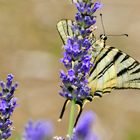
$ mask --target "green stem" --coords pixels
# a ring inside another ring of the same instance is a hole
[[[74,123],[74,118],[75,114],[74,116],[75,110],[75,105],[76,107],[75,100],[72,100],[71,102],[71,106],[70,115],[69,122],[68,135],[71,137],[73,133]]]

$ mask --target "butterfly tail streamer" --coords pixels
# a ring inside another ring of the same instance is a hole
[[[68,98],[64,103],[63,107],[62,108],[62,112],[61,110],[60,116],[58,120],[59,121],[61,121],[63,117],[65,110],[67,106],[70,101]]]

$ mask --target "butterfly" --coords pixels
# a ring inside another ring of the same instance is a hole
[[[97,96],[102,97],[105,93],[109,93],[114,89],[140,89],[140,63],[136,60],[127,54],[117,48],[106,45],[107,36],[103,34],[102,34],[98,40],[94,41],[94,42],[92,46],[94,49],[93,56],[93,60],[94,66],[91,68],[90,73],[88,79],[89,86],[91,89],[91,93],[87,99],[81,100],[82,101],[76,103],[79,107],[79,111],[75,124],[75,126],[82,112],[84,106],[87,101],[91,102],[94,97]],[[64,45],[66,44],[68,37],[72,37],[75,35],[74,34],[71,27],[75,23],[71,20],[62,20],[58,22],[57,27],[60,36],[62,40]],[[60,117],[60,120],[62,117],[69,100],[67,99],[64,104]]]

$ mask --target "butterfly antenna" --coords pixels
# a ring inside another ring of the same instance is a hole
[[[128,37],[128,34],[122,34],[118,35],[106,35],[109,36],[123,36]]]
[[[123,36],[128,37],[128,34],[124,34],[116,35],[106,35],[105,30],[103,19],[103,17],[101,13],[100,12],[101,22],[102,26],[104,35],[109,36]]]
[[[100,12],[101,22],[101,23],[103,30],[104,35],[106,35],[105,30],[104,24],[103,21],[103,17],[101,13]]]

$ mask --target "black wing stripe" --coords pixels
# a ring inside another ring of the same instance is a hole
[[[137,67],[138,65],[139,67],[139,63],[136,61],[132,63],[131,66],[128,67],[128,70],[131,70]]]
[[[58,27],[57,25],[57,29],[60,37],[63,43],[64,44],[65,44],[65,40],[64,40]],[[63,28],[63,30],[64,30],[64,29]]]
[[[103,92],[105,93],[110,93],[111,91],[110,90],[106,90],[106,91]]]
[[[68,36],[69,32],[68,34],[68,23],[67,25],[68,21],[66,19],[63,23],[63,28],[66,36]]]
[[[138,68],[138,69],[134,71],[131,73],[130,74],[130,75],[135,74],[140,72],[140,68]]]
[[[66,22],[68,22],[67,26],[69,27],[68,30],[69,33],[67,34],[70,36],[74,36],[74,33],[72,29],[73,23],[70,19],[69,21]]]
[[[137,79],[133,79],[129,80],[133,82],[134,81],[140,81],[140,78],[135,78]]]
[[[125,68],[123,69],[119,72],[117,74],[118,77],[121,76],[127,72],[128,70],[129,69]]]
[[[104,47],[102,47],[102,50],[101,48],[98,54],[100,54],[104,49]],[[99,55],[97,55],[94,60],[93,64],[94,64],[98,56]]]
[[[121,63],[130,58],[127,54],[122,61],[119,63]]]
[[[100,77],[102,77],[111,66],[114,65],[115,62],[119,59],[120,56],[123,54],[121,52],[119,52],[114,57],[112,61],[96,77],[99,76],[98,78],[99,79]],[[100,75],[100,76],[99,76]]]
[[[69,35],[70,37],[74,36],[74,32],[72,30],[73,21],[65,19],[60,21],[59,21],[57,25],[57,29],[61,38],[61,39],[64,45],[65,44],[66,44],[68,37]]]
[[[66,31],[68,36],[70,36],[69,32],[69,28],[70,28],[68,24],[68,20],[66,20]]]
[[[106,87],[102,90],[106,90],[105,91],[111,88],[112,89],[116,87],[114,86],[112,87]]]
[[[97,66],[100,62],[100,60],[101,62],[103,58],[107,56],[107,55],[113,48],[114,47],[110,47],[102,56],[95,64],[93,68],[90,72],[90,75],[93,73]]]
[[[103,92],[99,90],[96,90],[95,94],[94,92],[94,96],[97,96],[102,97],[103,93]]]
[[[123,89],[140,89],[139,87],[116,87],[114,88],[119,90],[120,88],[120,90]]]
[[[124,74],[128,71],[131,70],[137,66],[138,66],[138,63],[136,61],[134,62],[128,67],[123,69],[119,72],[117,74],[118,77],[123,75]]]
[[[117,78],[115,77],[113,77],[107,81],[106,82],[112,81],[113,80]]]

